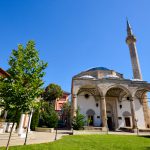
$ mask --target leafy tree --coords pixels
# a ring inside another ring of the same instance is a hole
[[[71,124],[71,106],[69,102],[68,103],[64,103],[61,109],[61,115],[64,122],[65,120],[65,125],[70,128],[71,127],[70,122]]]
[[[53,105],[50,105],[46,102],[45,102],[42,107],[40,114],[40,119],[39,126],[43,127],[44,126],[51,128],[52,128],[56,127],[58,120],[58,116],[56,111],[55,110]]]
[[[18,45],[18,49],[16,50],[12,50],[12,53],[9,59],[9,63],[10,67],[8,70],[9,76],[5,78],[1,78],[0,81],[0,99],[2,104],[5,108],[5,110],[14,110],[15,112],[14,118],[16,118],[18,112],[25,112],[30,111],[34,104],[35,98],[39,96],[43,91],[42,91],[41,87],[43,84],[42,76],[43,77],[45,73],[42,71],[46,68],[47,64],[40,60],[39,57],[38,51],[35,49],[35,45],[34,41],[29,41],[24,48],[22,44]],[[7,150],[8,149],[11,136],[12,132],[12,130],[11,130],[7,146]],[[13,120],[13,124],[14,126],[14,122]]]
[[[76,112],[76,117],[75,115],[72,121],[72,125],[74,130],[76,130],[83,129],[85,121],[84,118],[85,120],[85,116],[81,114],[80,113],[79,107]]]
[[[9,110],[7,113],[6,123],[7,122],[11,122],[15,121],[17,124],[18,126],[20,119],[21,113],[19,111],[17,114],[14,120],[14,118],[13,118],[15,114],[15,112],[12,108],[12,110]]]
[[[63,92],[60,86],[56,84],[52,84],[54,83],[50,84],[46,87],[44,94],[43,92],[44,101],[45,100],[51,103],[54,103],[56,99],[62,97],[63,96]]]

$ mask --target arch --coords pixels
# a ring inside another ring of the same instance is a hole
[[[150,88],[139,88],[135,91],[134,96],[141,100],[142,99],[143,99],[146,93],[149,92],[150,92]]]
[[[88,109],[86,113],[88,115],[93,115],[94,116],[95,115],[95,111],[92,109]]]
[[[125,117],[130,116],[132,116],[130,112],[126,111],[125,111],[121,114]]]
[[[93,85],[90,85],[86,84],[88,85],[83,85],[79,87],[77,91],[77,95],[80,94],[80,93],[85,91],[86,92],[90,93],[94,96],[98,96],[103,97],[103,93],[101,89],[97,86]]]
[[[115,84],[116,85],[112,85],[107,88],[105,92],[105,97],[106,95],[109,90],[117,88],[123,90],[121,91],[125,91],[126,94],[130,97],[132,97],[132,95],[130,91],[124,86],[123,85]]]

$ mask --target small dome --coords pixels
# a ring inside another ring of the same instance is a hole
[[[79,78],[84,78],[87,79],[85,78],[90,79],[95,79],[95,77],[88,75],[84,75]]]
[[[119,78],[119,76],[115,75],[107,75],[102,78]]]
[[[138,79],[132,79],[132,81],[142,81],[144,80]]]

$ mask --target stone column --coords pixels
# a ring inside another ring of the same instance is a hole
[[[133,129],[137,129],[137,124],[135,112],[135,107],[134,98],[132,97],[131,96],[130,101],[131,113],[132,117],[132,121]]]
[[[102,125],[102,130],[104,131],[105,130],[106,132],[107,128],[107,117],[106,106],[106,102],[105,97],[101,97],[101,111]]]
[[[150,128],[150,116],[148,104],[147,98],[148,100],[147,95],[148,94],[144,94],[142,98],[143,99],[142,102],[144,115],[145,125],[146,128]]]
[[[77,104],[77,95],[76,94],[72,94],[72,116],[76,116]]]
[[[18,135],[22,135],[24,131],[23,125],[24,123],[25,114],[21,114],[21,116],[18,129],[18,131],[17,129]]]
[[[5,110],[4,113],[4,117],[3,117],[6,121],[8,111]]]

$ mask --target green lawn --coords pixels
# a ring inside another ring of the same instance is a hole
[[[124,135],[77,135],[73,136],[66,136],[64,137],[60,140],[50,143],[42,144],[30,145],[24,146],[20,146],[10,147],[10,150],[150,150],[150,136],[144,137],[130,136]],[[3,148],[0,148],[1,149],[3,150]]]

